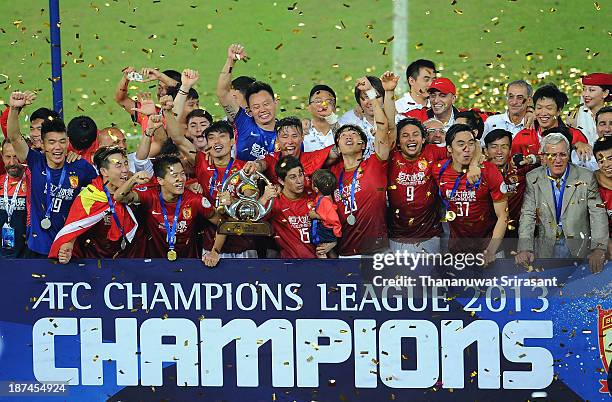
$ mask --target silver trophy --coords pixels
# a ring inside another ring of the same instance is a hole
[[[263,180],[266,185],[271,185],[270,181],[260,172],[255,172],[249,176],[243,170],[239,170],[228,177],[223,184],[221,192],[226,192],[233,181],[237,176],[239,179],[239,183],[236,187],[235,191],[237,198],[229,206],[221,205],[218,209],[220,213],[228,215],[229,219],[219,225],[218,230],[219,233],[229,235],[246,235],[271,236],[271,227],[269,223],[260,221],[271,211],[273,203],[273,198],[264,206],[259,202],[260,194],[257,184],[258,180]]]

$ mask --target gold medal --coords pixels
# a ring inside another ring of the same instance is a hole
[[[172,249],[167,252],[167,259],[170,261],[175,261],[177,258],[177,254],[175,250]]]
[[[446,213],[445,218],[447,222],[451,222],[455,220],[456,218],[456,214],[454,211],[448,210]]]

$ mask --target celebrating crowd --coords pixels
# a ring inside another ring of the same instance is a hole
[[[249,58],[242,45],[230,45],[217,82],[216,95],[226,118],[213,121],[194,87],[200,77],[196,70],[125,69],[115,91],[115,100],[143,130],[135,152],[127,153],[124,132],[115,126],[101,128],[88,116],[73,117],[66,126],[57,113],[44,107],[25,112],[37,101],[35,92],[11,92],[2,119],[3,138],[0,171],[0,216],[3,258],[55,258],[62,264],[78,258],[199,258],[210,267],[223,258],[338,258],[366,256],[385,251],[483,253],[486,264],[504,256],[529,267],[536,258],[586,258],[593,273],[601,270],[612,249],[608,233],[612,227],[612,106],[612,74],[594,73],[582,77],[582,102],[563,119],[568,97],[552,83],[534,89],[526,80],[511,81],[506,88],[507,109],[501,113],[463,108],[455,104],[457,89],[450,78],[437,76],[434,62],[422,59],[412,62],[404,73],[411,91],[401,97],[394,93],[400,77],[392,72],[356,79],[354,108],[338,117],[336,93],[329,85],[314,84],[308,96],[308,119],[278,115],[278,101],[271,85],[248,76],[236,76],[234,69]],[[222,234],[217,227],[229,219],[226,210],[246,194],[270,210],[263,219],[271,225],[272,237]],[[130,81],[157,81],[157,93],[128,94]],[[29,112],[30,135],[21,135],[19,122]],[[238,173],[242,170],[247,177],[268,179],[243,184]]]

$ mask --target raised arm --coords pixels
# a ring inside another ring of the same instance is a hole
[[[365,76],[357,80],[356,85],[359,90],[366,93],[366,96],[371,100],[374,111],[374,117],[376,125],[375,141],[374,148],[377,155],[381,160],[387,160],[391,149],[391,144],[389,140],[389,123],[385,114],[382,108],[382,99],[378,97],[375,90],[371,85],[369,81]]]
[[[395,103],[395,92],[394,92],[400,78],[391,71],[386,71],[381,77],[382,85],[385,91],[383,109],[389,124],[389,134],[395,133],[396,119],[396,115],[397,113]],[[397,137],[394,136],[390,139],[393,147]]]
[[[156,80],[161,82],[168,87],[174,87],[179,84],[177,81],[171,78],[158,70],[154,68],[148,68],[146,67],[141,70],[141,74],[143,77],[143,82],[148,82]]]
[[[239,110],[239,105],[237,105],[230,93],[231,88],[232,72],[234,66],[237,60],[244,60],[247,56],[244,47],[239,44],[233,44],[229,46],[227,53],[227,58],[218,79],[216,94],[230,122],[233,122]]]
[[[173,112],[172,99],[170,96],[165,96],[160,100],[165,120],[166,118],[166,129],[168,135],[177,147],[182,156],[184,156],[189,163],[193,166],[195,166],[196,154],[196,148],[185,136],[182,132],[181,128]]]
[[[22,93],[16,91],[11,94],[9,101],[10,110],[9,111],[7,123],[7,137],[10,143],[12,144],[18,159],[23,162],[26,161],[29,150],[29,147],[22,135],[19,126],[19,113],[26,105],[31,105],[36,98],[36,96],[33,92],[27,91]]]
[[[133,115],[133,110],[136,106],[135,102],[128,95],[128,91],[129,81],[128,74],[135,71],[134,67],[127,67],[122,71],[123,75],[121,79],[117,85],[114,96],[115,102],[125,109],[130,115]]]
[[[174,100],[174,106],[173,110],[175,115],[179,117],[179,121],[184,120],[186,116],[183,116],[184,107],[189,92],[192,87],[196,84],[199,79],[199,72],[196,70],[186,69],[182,71],[181,81],[181,85],[177,94]]]

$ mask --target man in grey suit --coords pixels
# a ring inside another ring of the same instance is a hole
[[[597,183],[592,172],[569,163],[570,145],[566,137],[558,133],[552,133],[542,138],[540,151],[544,165],[527,174],[527,185],[520,217],[518,251],[515,259],[517,264],[527,266],[531,264],[535,257],[533,250],[537,250],[537,256],[544,258],[583,258],[587,256],[592,273],[602,271],[609,236],[606,211],[601,207],[602,201],[597,189]]]

